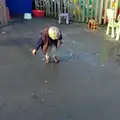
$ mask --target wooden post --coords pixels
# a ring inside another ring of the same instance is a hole
[[[48,5],[47,3],[48,8],[47,6],[48,15],[50,16],[50,1],[48,0]]]
[[[74,10],[73,12],[75,21],[77,18],[76,12],[76,8],[77,4],[76,5],[77,1],[78,0],[74,0],[73,4]]]
[[[112,1],[114,0],[110,0],[110,7],[112,10]]]
[[[81,17],[81,9],[80,5],[80,3],[81,5],[80,0],[78,0],[78,20],[80,23]]]
[[[8,12],[5,4],[5,0],[0,0],[0,25],[3,25],[8,23]]]
[[[67,7],[67,11],[70,15],[70,10],[71,4],[70,2]]]
[[[119,1],[120,0],[116,0],[115,13],[114,18],[117,18],[117,14]]]
[[[47,4],[49,3],[46,1],[46,5],[44,7],[45,13],[47,17],[48,14],[48,10],[47,12],[48,6]]]
[[[87,10],[86,22],[88,22],[89,18],[89,0],[87,0],[86,6]]]
[[[39,5],[38,9],[41,10],[42,10],[42,6],[41,8],[42,4],[42,1],[41,0],[39,1]]]
[[[64,13],[67,13],[66,8],[67,10],[67,3],[66,2],[68,1],[64,0],[63,1],[64,6],[63,10],[64,8]]]
[[[90,14],[92,20],[94,18],[93,14],[94,16],[94,0],[92,0],[92,4],[90,5],[89,5],[91,9],[91,16]]]
[[[106,24],[107,12],[108,4],[108,0],[105,1],[105,2],[104,15],[103,20],[104,18],[104,24]]]
[[[57,16],[57,12],[56,9],[57,11],[56,5],[56,3],[57,5],[56,0],[54,0],[54,14],[56,18]]]
[[[99,2],[98,1],[100,0],[96,0],[95,11],[95,19],[97,22],[98,18],[98,6]]]
[[[54,16],[53,5],[54,4],[53,0],[49,0],[51,1],[51,15]]]
[[[103,6],[103,0],[101,0],[100,2],[100,6],[99,19],[99,24],[103,23],[102,22],[102,18]]]
[[[0,25],[4,25],[8,23],[8,11],[6,5],[2,3],[1,5],[0,3]]]
[[[83,0],[83,4],[82,17],[82,22],[86,21],[85,20],[85,1]]]
[[[74,6],[73,0],[72,1],[69,7],[69,12],[71,16],[72,21],[73,19],[73,10],[74,12],[73,4]]]
[[[39,10],[42,10],[44,3],[44,2],[40,0],[40,3]],[[43,3],[42,4],[42,2],[43,2]]]
[[[60,8],[62,14],[63,12],[63,0],[60,0]]]

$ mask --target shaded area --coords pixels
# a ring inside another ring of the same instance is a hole
[[[120,118],[119,112],[120,104],[119,105],[120,97],[120,93],[119,95],[120,87],[120,76],[119,57],[115,55],[118,54],[119,44],[114,43],[104,40],[104,36],[102,32],[94,33],[85,29],[86,25],[82,24],[78,24],[74,23],[70,25],[58,25],[54,19],[39,18],[41,19],[34,19],[29,21],[17,22],[9,26],[4,27],[0,29],[0,57],[1,55],[0,62],[0,119],[3,120],[56,120],[79,120],[77,119],[86,120],[119,120]],[[36,57],[31,56],[31,51],[35,45],[37,40],[39,36],[40,30],[46,26],[50,26],[51,25],[55,25],[59,27],[63,32],[65,46],[59,49],[59,54],[61,61],[58,65],[52,64],[46,65],[44,62],[44,57],[40,50]]]

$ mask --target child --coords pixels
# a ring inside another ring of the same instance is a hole
[[[41,33],[40,39],[38,41],[35,49],[33,49],[32,54],[35,55],[36,55],[36,54],[40,47],[41,47],[42,50],[45,55],[46,63],[50,63],[50,56],[51,54],[53,58],[55,63],[58,63],[59,61],[58,57],[57,56],[57,49],[61,46],[59,45],[63,44],[62,35],[60,30],[56,27],[51,27],[47,28],[44,28]]]

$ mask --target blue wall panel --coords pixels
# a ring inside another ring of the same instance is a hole
[[[27,13],[31,13],[32,11],[32,0],[6,0],[6,3],[10,11],[11,15],[15,15]]]

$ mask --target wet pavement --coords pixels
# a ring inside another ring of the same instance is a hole
[[[93,32],[87,29],[87,25],[83,24],[73,23],[69,25],[62,24],[62,25],[57,24],[56,20],[48,18],[43,18],[39,19],[35,19],[27,21],[20,20],[7,26],[0,28],[0,95],[0,120],[119,120],[120,118],[120,57],[119,55],[120,51],[120,47],[119,43],[112,42],[107,40],[104,36],[104,31],[100,29],[100,32]],[[39,36],[40,30],[45,27],[51,25],[55,25],[61,28],[64,37],[65,45],[58,50],[61,62],[58,64],[52,64],[46,65],[44,61],[44,56],[40,50],[34,58],[31,54],[31,51],[34,47]]]

